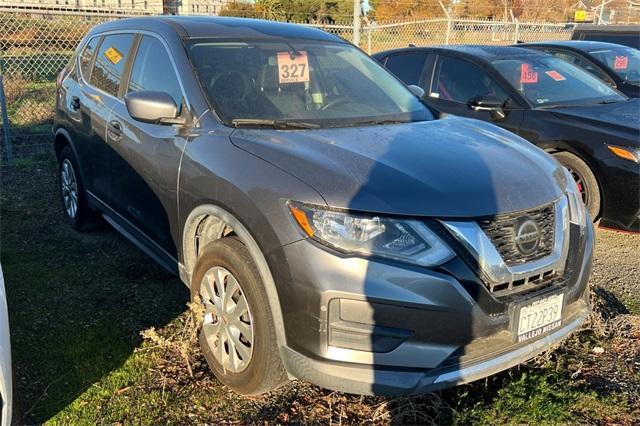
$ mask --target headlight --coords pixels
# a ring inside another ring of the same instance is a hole
[[[449,247],[423,223],[415,220],[405,220],[395,219],[369,214],[359,214],[313,205],[289,202],[289,208],[296,221],[307,235],[324,244],[345,253],[382,257],[424,266],[432,266],[440,264],[450,259],[455,255]]]
[[[582,227],[586,226],[588,215],[585,205],[575,180],[569,171],[563,167],[565,173],[566,183],[566,191],[569,203],[570,217],[570,222],[581,226]]]

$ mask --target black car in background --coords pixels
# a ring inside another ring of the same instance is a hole
[[[640,49],[640,25],[606,25],[584,24],[576,27],[573,32],[572,36],[572,40],[579,40],[596,41],[614,43],[638,49]]]
[[[583,41],[554,41],[550,42],[527,43],[516,45],[521,47],[538,49],[562,59],[587,71],[630,97],[640,97],[640,50],[617,44],[601,42]]]
[[[408,85],[420,85],[425,91],[424,102],[438,112],[470,117],[491,122],[519,135],[554,155],[556,159],[571,171],[594,220],[601,219],[601,226],[640,232],[640,98],[630,99],[587,72],[551,55],[533,49],[505,46],[447,46],[425,48],[413,47],[382,52],[373,56]]]

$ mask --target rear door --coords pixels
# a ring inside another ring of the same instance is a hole
[[[175,259],[176,249],[171,235],[168,217],[177,215],[177,184],[180,156],[183,149],[188,131],[184,126],[144,123],[135,120],[130,116],[124,103],[120,101],[113,109],[110,119],[112,125],[120,128],[119,138],[112,138],[110,142],[115,154],[113,158],[111,188],[115,201],[114,205],[117,211],[133,229],[128,229],[142,237],[155,252],[166,260]],[[121,98],[130,92],[143,91],[160,91],[168,93],[180,108],[186,108],[185,95],[180,83],[177,70],[171,58],[171,54],[161,39],[153,35],[143,35],[134,54],[129,78],[126,85],[121,92]]]
[[[88,50],[86,58],[81,55],[80,61],[81,81],[81,91],[78,101],[81,119],[80,124],[81,128],[80,133],[85,135],[80,150],[81,162],[86,168],[87,188],[91,195],[103,203],[110,204],[112,200],[110,180],[112,152],[108,142],[108,125],[110,113],[114,106],[120,102],[117,97],[120,83],[126,60],[133,38],[132,34],[105,35],[96,46],[96,52],[90,61]]]
[[[89,83],[94,66],[95,58],[102,41],[103,36],[95,36],[89,39],[79,55],[77,65],[77,86],[70,88],[65,103],[65,107],[68,112],[69,120],[68,127],[71,131],[85,186],[87,191],[100,197],[108,196],[108,182],[106,178],[108,170],[108,154],[104,145],[104,141],[106,129],[105,124],[113,104],[113,100],[103,95]]]
[[[484,69],[478,65],[464,59],[440,54],[437,58],[430,81],[426,83],[426,93],[425,102],[439,112],[452,114],[490,122],[516,133],[522,121],[522,109],[514,107],[515,103],[511,100],[505,89]],[[476,111],[470,108],[468,104],[469,100],[478,96],[491,96],[506,102],[508,109],[506,117],[501,120],[493,120],[489,111]]]

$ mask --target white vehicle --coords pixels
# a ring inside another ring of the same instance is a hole
[[[0,266],[0,395],[1,411],[0,426],[8,426],[11,424],[12,409],[12,373],[11,352],[8,315],[7,306],[7,301],[2,270]]]

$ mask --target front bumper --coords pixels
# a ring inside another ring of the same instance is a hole
[[[528,297],[497,301],[464,262],[457,258],[438,271],[343,256],[328,251],[307,240],[288,245],[273,253],[270,262],[276,279],[285,324],[286,346],[281,349],[282,358],[289,375],[331,389],[359,394],[396,395],[420,393],[468,382],[499,372],[531,358],[560,341],[578,327],[590,313],[587,284],[590,273],[594,231],[589,225],[585,237],[569,252],[574,263],[568,269],[562,285],[536,293],[562,291],[566,294],[562,326],[549,333],[524,343],[516,343],[511,332],[513,307]]]

